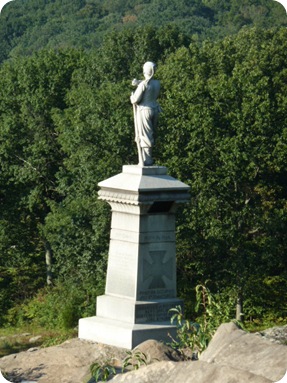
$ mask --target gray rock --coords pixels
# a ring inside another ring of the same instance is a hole
[[[114,383],[172,383],[176,382],[183,383],[244,383],[248,382],[257,383],[271,383],[271,381],[261,376],[257,376],[247,371],[237,369],[226,366],[217,366],[217,365],[199,361],[195,361],[193,362],[161,362],[144,367],[138,370],[116,376],[109,382]]]
[[[0,370],[7,372],[9,376],[13,377],[13,381],[22,382],[23,380],[32,381],[36,381],[39,383],[81,383],[87,380],[90,366],[94,361],[99,360],[105,361],[113,358],[121,361],[126,355],[125,350],[88,341],[82,341],[76,338],[65,342],[61,345],[38,349],[31,353],[26,351],[11,355],[6,356],[0,359]]]
[[[182,360],[182,357],[177,351],[163,343],[155,340],[147,340],[136,347],[135,350],[139,350],[147,356],[147,359],[148,363],[152,363],[160,361],[178,361]]]
[[[260,335],[250,334],[238,329],[232,322],[219,327],[208,348],[200,357],[200,361],[176,361],[178,356],[176,352],[169,347],[153,340],[149,340],[136,347],[147,355],[150,365],[142,367],[138,370],[116,375],[110,382],[115,383],[172,383],[176,382],[183,383],[275,383],[282,379],[287,369],[287,346],[275,344]],[[0,359],[0,370],[7,372],[15,382],[30,381],[36,381],[40,383],[83,383],[89,380],[89,368],[94,361],[112,362],[119,372],[123,360],[127,355],[126,350],[93,342],[72,339],[58,346],[37,349],[33,352],[23,352],[7,356]]]
[[[139,370],[116,376],[110,381],[113,383],[169,383],[173,382],[196,383],[244,383],[248,382],[257,383],[271,383],[278,382],[285,374],[287,367],[287,347],[271,343],[267,340],[239,329],[233,322],[219,327],[208,348],[201,356],[199,361],[189,362],[162,362],[145,367]]]
[[[221,366],[229,366],[235,369],[246,370],[256,375],[260,375],[265,377],[273,382],[279,381],[284,375],[287,369],[287,347],[283,345],[274,344],[265,339],[253,334],[248,333],[240,329],[233,323],[228,323],[220,326],[206,350],[202,354],[199,360]]]
[[[285,326],[276,327],[259,332],[260,335],[271,341],[275,343],[287,345],[287,325]]]
[[[34,347],[30,348],[26,351],[29,352],[34,352],[40,349],[38,348],[40,347]]]
[[[42,337],[41,335],[37,335],[39,336],[35,336],[29,339],[29,343],[35,343],[39,341]]]

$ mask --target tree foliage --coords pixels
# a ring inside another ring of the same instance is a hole
[[[97,198],[99,182],[121,171],[122,164],[136,163],[137,156],[134,141],[132,109],[129,100],[132,78],[141,76],[143,62],[154,59],[158,64],[157,75],[162,84],[161,103],[164,112],[161,116],[154,153],[158,164],[167,166],[170,174],[191,185],[191,200],[178,214],[177,239],[178,247],[179,293],[189,299],[193,288],[209,279],[211,291],[226,297],[230,292],[245,300],[246,314],[255,318],[268,314],[286,316],[286,295],[287,269],[285,257],[287,243],[286,232],[287,105],[286,94],[287,30],[243,29],[240,33],[217,42],[191,43],[177,26],[157,28],[145,26],[139,31],[124,30],[107,35],[100,48],[89,52],[66,49],[43,51],[26,58],[12,59],[2,64],[0,71],[0,279],[1,291],[0,296],[1,320],[10,307],[30,297],[45,283],[45,250],[51,249],[56,287],[50,298],[42,298],[42,291],[22,310],[28,318],[32,318],[32,310],[42,310],[42,301],[50,303],[56,292],[81,290],[81,294],[75,294],[84,313],[90,310],[92,298],[104,289],[110,218],[109,208]],[[68,305],[60,316],[75,318],[74,305]]]
[[[56,189],[56,174],[62,161],[62,152],[57,140],[57,135],[52,119],[52,112],[54,108],[61,109],[65,108],[65,95],[70,86],[72,72],[80,62],[80,54],[75,52],[52,52],[47,51],[28,59],[19,60],[2,65],[0,77],[0,127],[1,131],[0,140],[0,179],[1,189],[0,200],[1,216],[0,221],[1,243],[1,258],[0,262],[3,272],[3,285],[10,290],[11,301],[26,298],[35,292],[35,288],[43,283],[43,278],[45,274],[45,263],[42,254],[47,244],[43,229],[44,222],[52,201],[60,201],[61,197]]]
[[[218,287],[235,286],[240,294],[254,301],[266,293],[266,281],[280,275],[286,275],[285,249],[286,245],[286,140],[286,47],[286,30],[261,32],[253,30],[241,32],[236,38],[227,38],[219,44],[206,43],[200,49],[196,47],[182,48],[170,57],[160,74],[165,88],[163,107],[166,111],[159,135],[165,138],[161,141],[160,154],[174,174],[191,185],[191,202],[189,208],[184,209],[183,220],[179,228],[182,276],[204,282],[202,278],[214,280]],[[282,310],[287,310],[283,303]]]
[[[17,57],[21,55],[29,55],[33,52],[45,48],[75,48],[88,49],[101,46],[104,36],[112,31],[135,30],[143,26],[162,27],[168,24],[180,28],[182,32],[192,37],[196,40],[202,40],[207,38],[216,39],[238,32],[241,28],[253,26],[267,28],[278,26],[286,26],[286,18],[283,6],[272,0],[245,0],[239,2],[235,0],[180,0],[176,1],[168,0],[58,0],[51,1],[39,0],[16,1],[6,4],[1,14],[0,33],[0,62],[10,57]]]

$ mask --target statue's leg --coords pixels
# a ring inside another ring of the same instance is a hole
[[[152,166],[153,164],[152,153],[152,149],[148,147],[143,147],[142,150],[143,156],[144,166]]]
[[[153,134],[152,117],[153,119],[153,109],[149,108],[146,108],[141,110],[141,120],[140,124],[141,128],[140,133],[140,143],[142,150],[142,154],[144,165],[145,166],[152,166],[153,164],[152,153],[152,147],[154,143]]]

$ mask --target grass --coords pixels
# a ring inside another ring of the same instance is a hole
[[[21,328],[12,328],[12,327],[0,329],[0,358],[7,355],[24,351],[34,347],[47,347],[63,343],[65,340],[73,338],[77,336],[77,330],[48,330],[44,328],[32,328],[28,326]],[[39,339],[31,342],[31,339],[38,336],[42,336]]]
[[[77,337],[77,330],[73,329],[67,330],[61,330],[57,329],[53,330],[48,330],[45,328],[29,325],[20,328],[16,327],[10,327],[0,328],[0,358],[7,355],[24,351],[34,347],[47,347],[60,344],[69,339]],[[252,332],[262,331],[275,326],[283,326],[287,324],[287,318],[278,318],[280,319],[265,321],[246,321],[244,325],[245,330]],[[31,338],[38,336],[41,335],[40,339],[30,342]]]
[[[258,332],[263,331],[269,328],[275,327],[279,327],[287,325],[287,317],[283,317],[285,318],[268,319],[262,320],[264,321],[259,320],[247,321],[244,322],[244,328],[248,331],[253,333],[254,332]]]

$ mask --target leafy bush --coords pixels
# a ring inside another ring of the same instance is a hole
[[[6,322],[11,325],[22,325],[26,322],[32,323],[36,326],[44,327],[47,329],[57,328],[65,330],[76,326],[80,317],[93,315],[95,311],[95,304],[97,292],[95,291],[88,293],[79,286],[76,285],[71,282],[62,282],[51,288],[44,288],[40,290],[34,298],[9,310],[6,318]]]
[[[123,362],[122,372],[123,371],[128,368],[133,368],[131,369],[135,370],[139,369],[142,365],[147,365],[147,355],[139,350],[135,349],[136,350],[128,351],[127,350],[127,355]]]
[[[116,374],[116,372],[115,368],[111,365],[111,361],[107,360],[109,361],[94,362],[90,367],[90,371],[96,382],[100,381],[107,381],[111,376]]]
[[[181,306],[177,306],[169,311],[173,314],[171,318],[171,323],[176,323],[177,329],[177,339],[172,339],[171,346],[177,349],[187,358],[186,349],[190,349],[195,353],[201,354],[207,347],[216,330],[221,323],[227,322],[234,318],[234,313],[235,299],[220,299],[224,296],[220,294],[212,294],[206,285],[196,285],[196,301],[195,310],[200,313],[200,317],[196,318],[196,322],[186,319]]]
[[[101,381],[106,381],[110,379],[114,375],[117,373],[116,369],[113,364],[113,358],[102,361],[95,361],[90,367],[90,371],[92,375],[96,382]],[[146,354],[135,348],[134,350],[126,352],[126,356],[122,364],[122,374],[126,371],[131,369],[135,370],[139,369],[143,365],[148,365],[148,359]]]

